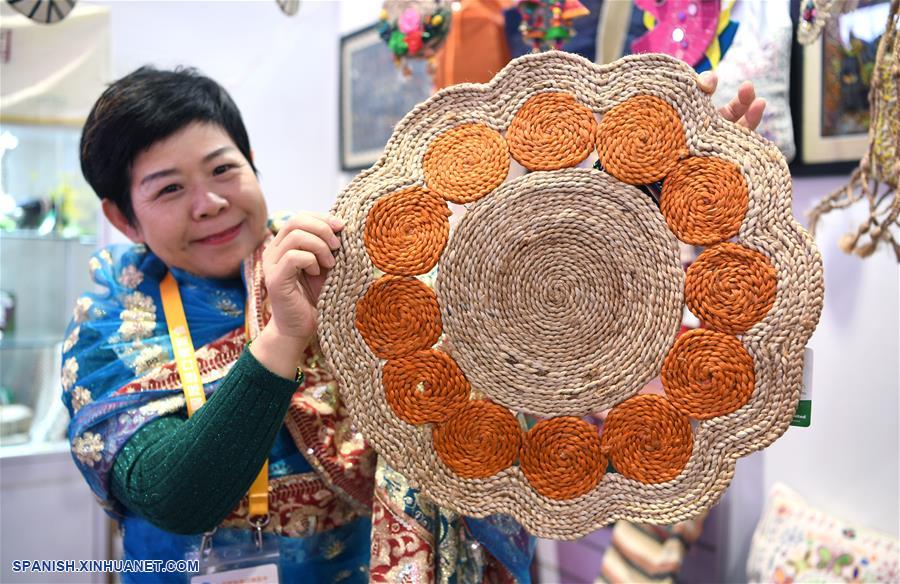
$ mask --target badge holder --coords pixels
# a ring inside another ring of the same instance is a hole
[[[213,544],[213,537],[216,530],[204,533],[199,550],[194,550],[192,559],[199,560],[199,573],[191,578],[191,584],[237,584],[241,583],[254,584],[272,584],[280,582],[279,564],[280,552],[280,545],[277,537],[266,537],[263,530],[269,521],[268,515],[248,518],[248,522],[253,530],[249,532],[241,532],[238,540]]]

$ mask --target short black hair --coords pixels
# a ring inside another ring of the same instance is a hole
[[[221,85],[192,68],[180,67],[173,70],[160,70],[150,66],[143,66],[111,84],[98,99],[88,116],[81,136],[80,149],[81,168],[85,178],[100,199],[109,199],[116,205],[131,224],[136,223],[130,191],[132,166],[136,157],[157,143],[196,121],[219,125],[232,139],[256,174],[257,170],[252,160],[249,138],[239,110],[233,100]]]

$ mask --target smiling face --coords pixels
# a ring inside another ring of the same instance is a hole
[[[226,131],[218,125],[198,122],[189,125],[168,137],[155,143],[136,157],[132,165],[130,194],[136,220],[131,226],[113,202],[104,199],[104,212],[111,222],[133,241],[146,244],[167,266],[179,268],[199,276],[223,278],[239,276],[241,262],[257,248],[266,234],[267,208],[255,173]]]

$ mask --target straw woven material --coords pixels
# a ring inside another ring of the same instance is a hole
[[[340,195],[333,212],[346,221],[342,246],[320,297],[319,341],[357,427],[388,463],[439,504],[469,516],[507,513],[539,537],[576,538],[617,520],[673,524],[712,507],[730,483],[736,459],[769,445],[787,429],[799,399],[803,350],[819,319],[823,294],[822,261],[811,239],[791,215],[791,181],[784,158],[773,144],[719,116],[688,65],[663,55],[635,55],[601,67],[569,53],[552,52],[516,58],[487,85],[464,84],[444,89],[409,113],[396,129],[378,163],[355,178]],[[675,342],[688,290],[695,305],[718,317],[707,337]],[[697,232],[708,243],[706,269],[685,275],[678,258],[678,236]],[[635,185],[676,175],[664,213]],[[444,238],[441,212],[433,197],[468,201],[464,214]],[[411,191],[423,193],[421,210],[385,212],[383,201]],[[673,396],[636,395],[661,370]],[[595,144],[605,171],[571,167],[585,158],[584,142]],[[511,158],[534,170],[525,176],[496,180]],[[602,434],[580,417],[612,407]],[[410,261],[409,252],[439,255],[435,274],[430,261]],[[529,431],[519,420],[525,413],[543,418]],[[719,305],[739,298],[736,312]],[[379,267],[401,264],[402,274]],[[692,188],[706,200],[691,200]]]
[[[568,169],[551,172],[535,172],[505,184],[466,213],[457,226],[452,242],[442,259],[435,286],[443,313],[443,330],[456,360],[474,387],[511,409],[540,416],[585,415],[606,409],[637,391],[658,373],[659,363],[673,343],[682,318],[684,272],[680,265],[677,243],[649,196],[602,173],[585,169]]]

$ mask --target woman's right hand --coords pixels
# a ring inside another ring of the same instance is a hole
[[[316,306],[321,289],[328,272],[335,264],[333,253],[340,245],[339,233],[345,225],[339,218],[321,213],[301,212],[288,219],[263,253],[263,273],[273,316],[250,347],[254,357],[271,371],[287,378],[293,378],[300,358],[316,331]]]

